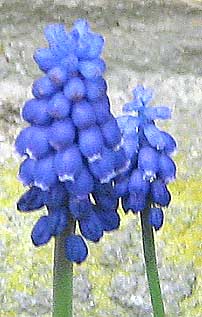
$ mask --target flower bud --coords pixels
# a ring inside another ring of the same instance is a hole
[[[32,241],[35,246],[40,246],[45,244],[48,243],[51,238],[51,232],[49,226],[48,216],[42,216],[36,223],[32,231],[31,236]]]
[[[83,218],[79,220],[79,226],[81,233],[86,239],[94,242],[98,242],[103,235],[103,228],[101,223],[99,219],[95,213],[93,212],[89,218]]]
[[[104,138],[104,139],[106,146],[110,147],[111,148],[116,148],[119,144],[120,146],[121,140],[121,134],[116,120],[112,117],[111,118],[111,119],[105,123],[105,124],[101,126],[101,131]]]
[[[48,103],[46,100],[42,100],[32,99],[26,102],[22,110],[22,116],[24,120],[34,125],[49,125],[51,122],[51,118],[48,112]]]
[[[163,206],[168,206],[170,202],[171,198],[171,196],[166,186],[163,182],[163,181],[159,179],[154,181],[151,184],[151,188],[152,202],[159,205],[165,207]]]
[[[122,148],[124,149],[125,153],[127,159],[132,161],[133,159],[137,160],[137,154],[139,146],[138,138],[137,136],[133,136],[123,135],[123,143]]]
[[[98,34],[92,34],[92,32],[88,38],[88,41],[90,45],[89,46],[88,50],[86,54],[86,57],[90,58],[88,59],[93,59],[99,57],[99,56],[102,52],[103,47],[104,43],[104,40],[102,36]]]
[[[157,172],[158,172],[159,166],[159,162],[158,160],[159,156],[156,150],[148,146],[145,146],[140,149],[138,156],[138,168],[143,170],[145,178],[150,179],[155,177]]]
[[[75,128],[71,120],[69,119],[65,119],[67,120],[61,120],[53,122],[53,123],[50,127],[47,132],[47,136],[49,144],[57,151],[61,151],[65,149],[67,147],[72,145],[74,141],[75,137]]]
[[[83,60],[79,62],[79,67],[78,67],[81,74],[87,79],[92,79],[101,76],[104,72],[106,68],[105,64],[103,60],[99,58],[91,60]]]
[[[99,192],[95,192],[94,190],[93,194],[93,198],[94,197],[97,204],[99,208],[110,211],[111,210],[117,210],[118,206],[118,200],[116,196],[115,197],[115,193],[110,195],[108,194],[104,194]]]
[[[80,235],[74,235],[72,234],[66,238],[65,247],[65,251],[67,259],[68,260],[71,262],[75,262],[78,264],[79,264],[85,260],[88,254],[88,250],[86,244],[83,239]]]
[[[67,217],[68,209],[65,207],[59,207],[61,208],[53,209],[49,210],[48,221],[49,230],[50,230],[52,236],[56,236],[60,234],[66,229],[67,225]]]
[[[174,180],[176,176],[176,168],[175,164],[172,159],[168,156],[164,154],[161,154],[159,158],[159,169],[158,174],[159,172],[159,177],[166,183],[168,183]]]
[[[146,208],[147,204],[147,197],[143,192],[135,193],[135,192],[129,195],[128,205],[130,209],[134,212],[137,212],[142,211]]]
[[[96,99],[95,101],[91,101],[91,104],[96,117],[96,121],[98,125],[102,125],[111,119],[110,107],[109,100],[107,97],[102,97],[104,98]]]
[[[77,178],[74,182],[68,182],[68,181],[64,183],[68,192],[72,195],[79,197],[87,196],[89,194],[93,191],[94,183],[94,181],[92,175],[89,173],[87,168],[83,168]]]
[[[90,127],[90,128],[79,131],[79,148],[82,153],[88,160],[93,161],[97,159],[97,157],[100,157],[102,152],[103,146],[103,138],[100,130],[98,126],[95,125],[95,126]]]
[[[167,107],[163,106],[160,106],[156,107],[148,107],[144,109],[144,114],[146,117],[146,118],[150,120],[150,121],[158,119],[170,119],[171,117],[171,110]]]
[[[79,101],[84,97],[85,93],[85,87],[82,80],[80,78],[74,77],[76,78],[72,78],[69,80],[68,81],[64,88],[64,95],[70,100],[75,101],[73,102]]]
[[[19,180],[23,183],[24,186],[31,186],[33,184],[34,178],[34,172],[36,161],[28,158],[25,160],[24,160],[20,166],[19,173],[19,177],[18,175]]]
[[[49,24],[45,29],[45,36],[48,42],[52,53],[59,58],[60,58],[63,56],[68,54],[70,50],[71,46],[70,44],[73,44],[69,38],[67,33],[66,33],[64,25],[60,24]]]
[[[86,90],[86,94],[88,99],[93,101],[100,98],[104,97],[106,93],[107,87],[105,80],[101,77],[98,77],[98,78],[91,80],[87,80],[89,79],[84,80]]]
[[[144,134],[146,137],[151,146],[156,148],[158,150],[163,150],[165,146],[165,141],[163,135],[159,129],[153,124],[148,124],[144,126]]]
[[[54,167],[54,158],[53,156],[49,156],[49,157],[39,160],[36,163],[34,173],[34,184],[35,186],[40,188],[44,191],[49,190],[49,188],[55,184],[56,184],[57,180],[57,176]]]
[[[17,208],[18,210],[23,212],[27,212],[39,209],[43,207],[44,205],[44,201],[43,192],[38,188],[33,186],[26,192],[22,195],[17,204]]]
[[[54,164],[54,168],[58,176],[60,181],[63,182],[68,180],[70,181],[74,181],[79,174],[82,168],[83,167],[81,154],[77,146],[73,145],[65,150],[66,151],[58,153],[55,155]]]
[[[128,192],[128,186],[129,178],[127,177],[121,177],[115,181],[114,189],[115,195],[118,198],[123,196],[127,194]]]
[[[57,88],[51,80],[46,76],[44,76],[34,81],[32,89],[32,94],[38,99],[50,97],[55,93],[56,93],[57,89]]]
[[[65,68],[69,76],[72,72],[72,74],[78,70],[78,58],[75,54],[71,53],[69,54],[61,60],[61,66]]]
[[[50,99],[47,110],[50,116],[55,119],[63,119],[69,116],[71,104],[69,100],[65,97],[63,93],[59,92],[58,92]]]
[[[52,187],[47,191],[43,193],[44,200],[44,204],[49,208],[47,209],[57,209],[60,207],[64,207],[68,205],[68,193],[65,187],[64,183],[59,182],[55,183],[53,187]]]
[[[54,56],[49,48],[41,48],[36,50],[33,57],[35,61],[38,65],[41,70],[45,72],[46,72],[54,66],[58,65],[59,63],[59,59],[55,56]]]
[[[120,224],[120,217],[116,211],[112,210],[107,210],[109,209],[104,210],[100,209],[96,208],[98,209],[95,209],[97,215],[102,225],[104,231],[111,231],[119,228]]]
[[[132,173],[130,177],[128,185],[128,189],[131,194],[136,193],[142,193],[145,195],[149,194],[150,184],[147,180],[144,179],[144,175],[141,169],[135,169]]]
[[[95,125],[96,121],[96,118],[94,110],[90,103],[89,103],[86,101],[80,101],[82,102],[75,103],[72,108],[72,119],[75,126],[80,129],[85,129],[90,127],[91,126]]]
[[[114,158],[115,173],[117,174],[117,175],[122,173],[128,170],[130,164],[130,160],[127,159],[123,148],[119,148],[119,150],[113,152]]]
[[[89,162],[89,168],[92,173],[96,179],[97,179],[102,183],[107,183],[116,175],[115,172],[115,168],[114,153],[110,149],[104,148],[102,150],[101,158],[96,160],[97,161]]]
[[[162,227],[164,218],[163,212],[161,208],[150,208],[149,215],[149,223],[152,227],[153,226],[156,231],[160,229]]]
[[[75,219],[79,220],[85,218],[89,218],[91,215],[93,211],[92,204],[90,201],[88,195],[86,198],[82,199],[80,199],[74,196],[70,196],[69,203],[69,208],[71,213],[74,218]]]
[[[162,131],[162,133],[164,140],[165,143],[164,152],[168,155],[172,154],[176,149],[177,147],[176,141],[174,139],[169,133]]]
[[[15,145],[16,149],[20,155],[28,154],[30,158],[37,159],[43,158],[49,154],[51,150],[49,143],[48,145],[47,135],[47,131],[43,128],[35,127],[30,127],[24,128],[18,136],[16,140]]]
[[[54,85],[58,87],[61,87],[67,82],[68,78],[68,74],[65,68],[60,66],[57,66],[49,70],[49,72],[47,74],[49,78]]]

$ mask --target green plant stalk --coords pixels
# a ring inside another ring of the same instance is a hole
[[[73,264],[65,258],[65,250],[64,246],[66,237],[71,234],[75,231],[75,222],[71,219],[65,232],[64,232],[57,237],[55,239],[54,258],[53,279],[53,317],[72,317],[72,308],[73,286]]]
[[[144,254],[146,269],[147,276],[149,287],[150,294],[153,310],[153,316],[156,317],[165,317],[164,308],[162,297],[158,273],[156,257],[155,250],[155,245],[154,240],[153,229],[151,225],[150,226],[148,220],[149,212],[149,208],[146,208],[141,214],[141,222],[142,232],[143,246]]]

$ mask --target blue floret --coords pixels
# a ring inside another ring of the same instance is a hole
[[[69,146],[73,145],[73,144],[75,137],[75,128],[71,120],[70,119],[66,119],[66,120],[55,121],[50,127],[47,132],[47,136],[49,144],[56,150],[58,151],[62,151],[63,150]]]
[[[83,82],[80,78],[76,77],[75,78],[69,79],[64,87],[64,95],[70,100],[75,101],[73,102],[80,101],[85,95],[85,87]]]
[[[22,110],[22,115],[23,119],[31,124],[36,125],[49,125],[51,122],[51,118],[48,112],[48,104],[47,100],[43,100],[31,99],[26,102]]]
[[[65,67],[58,66],[53,68],[48,72],[48,76],[49,78],[53,83],[53,84],[59,87],[61,87],[67,82],[68,78],[69,77],[67,72],[65,68]]]
[[[76,178],[74,182],[65,182],[65,185],[68,192],[72,195],[74,195],[78,197],[84,197],[93,192],[94,182],[93,176],[89,173],[88,169],[84,167],[81,171],[77,178]]]
[[[39,160],[36,163],[33,175],[34,180],[34,184],[35,186],[40,188],[44,191],[51,189],[49,188],[55,185],[57,181],[57,177],[56,172],[54,168],[54,156],[49,156],[49,157]]]
[[[94,109],[92,105],[86,101],[84,100],[85,101],[78,102],[73,105],[72,113],[71,116],[74,124],[77,128],[82,129],[86,129],[96,124],[96,117]]]
[[[66,98],[62,92],[58,92],[52,97],[48,103],[47,111],[52,118],[57,119],[63,119],[67,117],[69,115],[71,107],[71,102]]]
[[[75,263],[79,264],[85,260],[88,254],[88,250],[86,244],[83,239],[80,235],[71,235],[66,238],[65,249],[66,256],[68,260],[72,262],[77,262]]]
[[[93,211],[93,207],[91,202],[88,196],[86,198],[80,199],[78,197],[74,196],[70,196],[69,201],[69,208],[72,215],[74,219],[79,220],[84,218],[85,219],[90,217]]]
[[[150,208],[149,215],[149,222],[151,226],[153,226],[156,231],[160,229],[162,227],[164,218],[163,212],[161,208]]]
[[[142,170],[144,173],[144,177],[148,179],[150,179],[156,177],[156,173],[157,173],[159,169],[159,164],[158,166],[159,160],[159,155],[157,151],[154,148],[147,146],[140,148],[138,155],[138,168]]]
[[[102,77],[98,77],[98,78],[91,80],[87,80],[89,79],[84,80],[85,87],[86,91],[86,95],[89,100],[94,101],[97,99],[104,97],[106,93],[107,87],[106,82]]]
[[[103,139],[100,128],[96,125],[95,125],[91,127],[90,128],[79,131],[79,148],[81,152],[88,160],[93,161],[97,159],[97,157],[100,158],[103,148],[104,144]]]
[[[29,186],[33,185],[34,179],[34,173],[36,162],[36,160],[33,160],[28,158],[24,160],[20,166],[19,173],[19,179],[23,184],[25,186]]]
[[[49,48],[41,48],[36,50],[33,57],[35,61],[38,65],[41,70],[45,72],[46,72],[60,63],[59,59],[55,56],[53,54]]]
[[[49,209],[48,222],[48,226],[52,236],[56,236],[60,234],[66,229],[67,225],[68,209],[65,207],[60,207],[56,209]]]
[[[98,208],[94,211],[96,211],[96,215],[97,215],[102,225],[104,231],[109,231],[116,230],[120,225],[120,217],[118,213],[116,211],[112,210],[107,210],[109,209],[103,210]]]
[[[34,227],[32,231],[31,236],[32,241],[35,246],[40,246],[46,244],[51,238],[51,229],[49,226],[49,221],[48,216],[42,216],[37,222]]]
[[[54,168],[61,182],[67,181],[74,181],[81,171],[83,166],[82,161],[82,157],[80,152],[77,146],[73,145],[62,152],[58,152],[55,156],[54,163]]]
[[[40,188],[38,188],[33,186],[26,192],[22,195],[17,204],[17,208],[18,210],[23,212],[27,212],[39,209],[43,207],[44,205],[44,198],[43,193]]]
[[[82,234],[86,239],[94,242],[98,242],[103,235],[103,228],[102,224],[97,216],[94,211],[89,218],[84,218],[79,220],[79,227]]]
[[[32,88],[32,93],[34,96],[35,97],[39,99],[44,98],[50,97],[51,96],[56,93],[58,89],[56,85],[46,76],[44,76],[34,81]]]
[[[166,186],[162,180],[160,179],[158,179],[151,183],[151,188],[152,202],[159,205],[165,207],[163,206],[168,206],[170,202],[171,198],[171,196]]]

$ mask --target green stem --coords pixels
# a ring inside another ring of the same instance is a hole
[[[54,261],[53,284],[53,317],[72,317],[72,307],[73,285],[73,264],[66,259],[65,254],[65,250],[64,246],[66,237],[74,232],[75,228],[74,220],[71,220],[68,226],[66,231],[55,238]]]
[[[162,298],[160,285],[157,266],[155,250],[155,245],[154,240],[153,229],[149,223],[148,221],[149,209],[150,208],[146,208],[141,214],[141,218],[142,234],[144,254],[146,268],[147,276],[149,287],[151,299],[153,309],[153,313],[154,317],[164,317],[165,315],[164,311],[164,307]]]

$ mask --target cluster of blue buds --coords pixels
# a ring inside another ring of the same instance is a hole
[[[159,130],[155,124],[155,119],[168,119],[172,116],[169,108],[164,106],[149,107],[148,105],[152,98],[152,91],[149,89],[145,89],[142,85],[138,85],[133,91],[134,99],[130,102],[123,106],[124,115],[117,118],[117,121],[123,136],[123,145],[127,158],[131,163],[127,171],[116,177],[115,182],[115,189],[117,197],[121,197],[123,208],[125,212],[131,210],[135,213],[144,211],[149,205],[149,223],[153,226],[155,230],[159,230],[163,223],[163,212],[161,207],[165,207],[170,204],[171,196],[167,188],[168,183],[175,179],[176,171],[176,167],[170,156],[176,149],[176,143],[173,137],[166,132]]]
[[[22,117],[30,125],[21,131],[16,140],[15,146],[18,153],[25,158],[20,167],[19,178],[25,186],[29,186],[29,190],[21,197],[17,204],[18,210],[28,212],[46,206],[48,213],[40,218],[35,225],[31,235],[34,245],[39,246],[47,243],[52,236],[56,236],[63,232],[72,218],[78,223],[81,235],[73,234],[67,237],[65,247],[67,259],[79,263],[85,260],[88,250],[84,238],[96,242],[103,236],[103,232],[113,230],[119,227],[120,220],[117,212],[118,198],[114,191],[113,184],[114,177],[127,170],[130,163],[125,154],[122,144],[122,136],[116,120],[111,114],[106,82],[103,77],[106,68],[105,63],[100,56],[104,45],[103,37],[91,31],[87,21],[79,19],[74,25],[70,32],[66,32],[64,26],[60,24],[49,25],[45,30],[45,34],[49,47],[36,50],[33,58],[45,75],[34,81],[32,91],[34,98],[26,102],[22,111]]]

